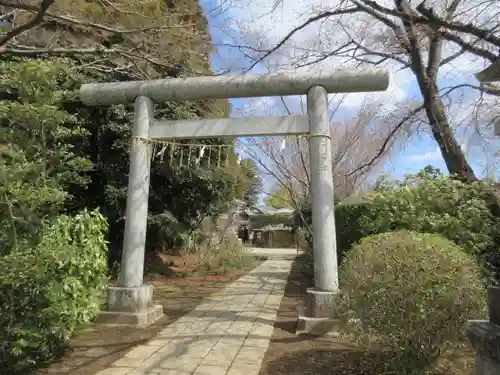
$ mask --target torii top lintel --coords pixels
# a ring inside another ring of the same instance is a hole
[[[382,91],[386,90],[389,84],[389,74],[386,70],[372,69],[363,69],[361,70],[339,71],[331,73],[317,72],[282,72],[259,75],[227,76],[208,76],[185,78],[175,78],[144,81],[137,81],[91,84],[83,84],[80,90],[80,96],[83,103],[89,106],[111,105],[131,103],[139,96],[145,96],[158,103],[167,101],[219,99],[271,96],[304,95],[312,86],[323,86],[330,93],[345,93]]]

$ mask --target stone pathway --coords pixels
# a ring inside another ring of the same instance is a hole
[[[281,259],[269,259],[244,276],[231,284],[222,291],[211,296],[189,313],[167,327],[152,340],[145,344],[134,348],[121,359],[115,362],[111,367],[95,375],[250,375],[258,374],[272,334],[277,313],[291,267],[292,261]]]
[[[298,253],[296,249],[282,248],[249,248],[248,250],[253,254],[257,256],[264,256],[268,259],[280,259],[293,260],[298,255],[303,253],[300,249]]]

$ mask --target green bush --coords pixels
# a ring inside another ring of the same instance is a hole
[[[363,196],[363,201],[359,203],[339,203],[335,209],[336,230],[339,262],[343,257],[343,253],[364,236],[407,229],[418,232],[439,234],[455,242],[467,251],[480,259],[481,263],[497,254],[500,240],[500,220],[492,215],[488,205],[489,195],[493,187],[491,183],[484,181],[465,183],[442,174],[437,170],[428,167],[416,174],[408,174],[401,182],[384,178],[378,181],[375,189]],[[301,211],[307,222],[311,224],[311,213],[308,205]]]
[[[405,229],[419,232],[440,234],[461,246],[470,254],[477,256],[485,255],[492,252],[497,252],[496,240],[500,232],[500,221],[491,214],[487,201],[487,197],[492,185],[486,182],[464,183],[458,180],[442,175],[438,172],[427,169],[415,175],[407,175],[403,181],[380,181],[376,190],[365,197],[369,204],[369,210],[363,218],[361,223],[362,231],[366,234],[383,233],[389,231]]]
[[[0,369],[6,373],[24,372],[26,368],[45,362],[56,356],[71,335],[77,325],[91,320],[99,310],[99,299],[107,286],[107,245],[104,239],[107,228],[107,221],[95,210],[90,213],[84,212],[73,217],[61,216],[51,225],[45,228],[40,244],[34,250],[14,252],[0,259],[0,299],[2,303],[0,309]]]
[[[361,220],[369,211],[369,204],[362,202],[364,203],[346,204],[341,203],[335,207],[335,217],[337,241],[337,254],[339,263],[341,263],[345,255],[355,243],[359,242],[364,236],[363,228],[361,225]]]
[[[434,366],[443,350],[450,344],[456,344],[465,340],[465,324],[468,319],[478,319],[486,314],[486,297],[480,273],[480,268],[473,258],[452,242],[438,235],[420,233],[405,231],[398,231],[364,238],[348,252],[341,268],[341,316],[347,324],[348,318],[359,317],[361,324],[351,331],[356,337],[379,345],[395,352],[394,361],[387,364],[389,374],[423,374]]]

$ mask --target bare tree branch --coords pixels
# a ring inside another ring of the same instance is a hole
[[[347,174],[351,175],[359,172],[374,165],[375,162],[386,152],[395,136],[407,122],[415,116],[419,112],[423,109],[423,104],[413,110],[394,126],[386,138],[377,152],[370,161],[361,165],[352,171]]]
[[[441,88],[440,92],[441,97],[448,95],[454,91],[458,89],[467,88],[469,88],[495,96],[500,96],[500,87],[493,84],[488,83],[484,83],[480,85],[474,85],[466,83],[467,84],[462,84],[456,85],[452,87],[447,87]]]
[[[43,0],[38,8],[34,7],[36,9],[36,14],[27,22],[19,26],[15,27],[0,38],[0,47],[4,45],[11,40],[22,33],[34,27],[43,21],[43,17],[47,12],[49,8],[54,2],[56,0]],[[10,2],[0,1],[0,5],[9,6],[4,3],[10,4]]]
[[[459,36],[447,31],[441,31],[442,36],[448,40],[455,43],[468,52],[486,59],[492,62],[497,61],[498,56],[488,50],[476,46],[475,44],[466,42]]]
[[[352,8],[342,9],[335,11],[324,12],[320,14],[310,18],[298,26],[293,29],[278,43],[264,54],[264,55],[260,57],[253,63],[250,66],[247,70],[251,70],[269,56],[275,52],[279,49],[297,33],[302,30],[309,25],[315,23],[315,22],[325,18],[337,15],[350,14],[357,12],[359,9],[356,7]]]
[[[360,1],[364,4],[363,10],[373,16],[380,20],[381,13],[399,18],[404,22],[411,22],[435,27],[437,26],[441,28],[441,33],[442,37],[459,45],[467,51],[487,59],[494,62],[498,56],[485,49],[477,47],[475,42],[467,42],[460,36],[449,31],[456,31],[475,36],[479,39],[490,43],[500,49],[500,38],[495,36],[492,32],[492,30],[488,30],[477,27],[470,23],[466,25],[449,19],[440,19],[433,13],[431,9],[425,7],[424,3],[419,4],[414,12],[413,8],[408,12],[397,9],[391,9],[383,6],[372,0],[350,0],[352,3],[358,5]],[[386,23],[386,25],[394,29],[392,26]],[[422,13],[422,17],[416,12]],[[456,3],[454,7],[459,6]],[[378,15],[375,11],[379,11]]]
[[[47,8],[41,15],[42,19],[44,15],[48,17],[81,27],[86,27],[96,29],[102,31],[119,34],[134,34],[148,31],[163,30],[168,30],[174,28],[186,28],[194,25],[194,24],[162,25],[158,25],[133,29],[116,28],[92,22],[87,22],[79,20],[75,18],[56,14],[49,12]],[[0,5],[16,9],[26,10],[24,11],[39,13],[38,7],[26,4],[12,2],[8,1],[0,0]],[[52,3],[56,0],[43,0]],[[30,29],[31,27],[29,27],[22,31]],[[36,26],[39,22],[32,26]]]
[[[436,26],[459,32],[472,35],[480,39],[490,43],[500,48],[500,38],[494,35],[491,30],[483,29],[476,26],[471,23],[466,24],[456,21],[452,21],[452,19],[447,17],[447,19],[442,19],[437,16],[432,9],[425,6],[425,2],[421,2],[416,8],[417,11],[421,13],[424,17],[417,17],[414,22],[427,24],[432,26]],[[453,4],[453,12],[459,4]]]

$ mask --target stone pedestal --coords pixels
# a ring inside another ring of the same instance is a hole
[[[319,318],[332,318],[335,313],[335,298],[337,293],[333,292],[317,290],[316,288],[307,288],[307,304],[306,311],[308,316]]]
[[[489,320],[477,321],[470,321],[467,328],[467,335],[476,352],[476,375],[496,375],[500,374],[500,287],[489,287],[488,292],[488,298]]]
[[[337,293],[328,291],[322,291],[315,288],[308,288],[306,303],[305,307],[299,309],[298,313],[297,334],[308,334],[316,336],[335,335],[338,330],[338,322],[335,318],[335,300]]]
[[[150,324],[162,317],[163,313],[163,309],[162,305],[154,305],[152,301],[153,289],[152,285],[143,285],[139,287],[109,287],[108,292],[108,299],[107,310],[100,312],[96,320],[97,323],[107,324],[126,325],[140,326]]]

